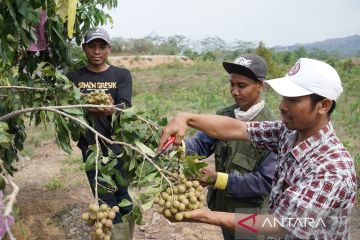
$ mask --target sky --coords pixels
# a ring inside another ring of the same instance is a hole
[[[360,34],[360,0],[236,0],[118,0],[118,7],[109,11],[114,21],[113,26],[105,25],[111,37],[140,38],[152,33],[166,37],[174,35],[182,35],[196,41],[206,37],[217,36],[230,43],[236,40],[250,41],[256,43],[262,40],[268,48],[279,45],[284,46],[300,43],[306,43],[333,38],[343,37]]]

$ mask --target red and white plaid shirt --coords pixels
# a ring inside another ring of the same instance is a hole
[[[270,197],[269,212],[274,215],[275,219],[282,221],[282,225],[288,232],[287,239],[299,238],[304,239],[350,239],[350,231],[349,226],[350,214],[355,201],[357,186],[356,177],[353,160],[335,134],[331,122],[313,136],[294,146],[297,138],[297,131],[287,129],[283,122],[247,122],[247,128],[250,139],[254,145],[260,148],[267,148],[278,154],[278,158]]]

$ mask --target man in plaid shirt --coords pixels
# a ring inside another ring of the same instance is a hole
[[[276,92],[283,96],[280,106],[282,121],[270,122],[245,122],[221,116],[181,113],[165,127],[159,144],[160,148],[171,134],[177,136],[175,143],[179,145],[188,125],[202,131],[215,138],[225,140],[240,140],[251,141],[257,148],[266,148],[278,154],[277,164],[274,176],[269,208],[269,214],[238,214],[210,211],[205,208],[193,211],[191,220],[220,226],[245,233],[253,233],[289,239],[350,239],[349,223],[350,214],[354,204],[357,189],[355,171],[353,161],[350,155],[345,149],[335,134],[330,120],[330,116],[342,91],[341,80],[335,69],[326,63],[311,59],[301,58],[290,70],[285,77],[266,81]],[[248,219],[254,221],[244,222]]]

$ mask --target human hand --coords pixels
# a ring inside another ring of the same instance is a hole
[[[199,223],[206,222],[209,214],[211,212],[208,208],[204,207],[202,208],[190,211],[182,212],[176,214],[171,216],[172,217],[167,217],[168,220],[172,222],[197,222]],[[181,214],[181,217],[177,216],[177,215]]]
[[[104,107],[101,107],[97,108],[88,108],[88,112],[89,112],[94,115],[99,117],[102,116],[111,116],[114,111],[114,109],[112,108]],[[111,95],[109,93],[108,95],[110,100],[110,104],[106,106],[113,106],[114,102],[114,101]]]
[[[213,170],[213,169],[209,167],[206,167],[201,169],[202,176],[199,180],[199,181],[202,186],[206,186],[215,184],[217,177],[217,172]]]
[[[173,144],[176,146],[180,146],[183,138],[185,134],[187,127],[187,125],[188,113],[179,113],[176,117],[171,120],[164,128],[162,132],[162,135],[159,142],[158,151],[160,151],[170,136],[174,135],[177,137],[176,138]]]

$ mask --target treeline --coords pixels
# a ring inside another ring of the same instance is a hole
[[[112,53],[123,55],[184,55],[194,60],[213,61],[232,61],[241,54],[248,53],[254,53],[263,57],[269,65],[268,78],[278,77],[282,75],[295,61],[301,57],[305,57],[317,59],[325,61],[334,66],[340,65],[346,69],[353,67],[353,63],[350,59],[346,60],[341,59],[338,54],[316,49],[307,52],[303,46],[291,51],[276,51],[265,46],[264,42],[255,43],[239,40],[229,43],[217,36],[204,38],[198,41],[194,41],[182,35],[175,35],[167,37],[152,34],[141,38],[124,38],[116,37],[112,39]],[[72,67],[78,67],[86,63],[80,48],[73,46],[69,52],[68,56],[73,61]]]
[[[154,34],[151,34],[142,38],[123,38],[117,37],[112,39],[112,52],[124,55],[184,55],[196,60],[231,61],[241,54],[246,53],[255,53],[265,58],[269,65],[269,69],[270,77],[276,77],[282,74],[287,67],[295,62],[299,57],[308,57],[326,61],[334,66],[339,62],[349,68],[352,64],[351,60],[341,60],[337,54],[327,52],[322,50],[314,49],[307,52],[303,46],[291,51],[284,51],[280,52],[266,47],[263,42],[256,43],[239,40],[229,43],[217,36],[209,37],[197,41],[193,41],[185,36],[180,35],[176,35],[165,37]]]

